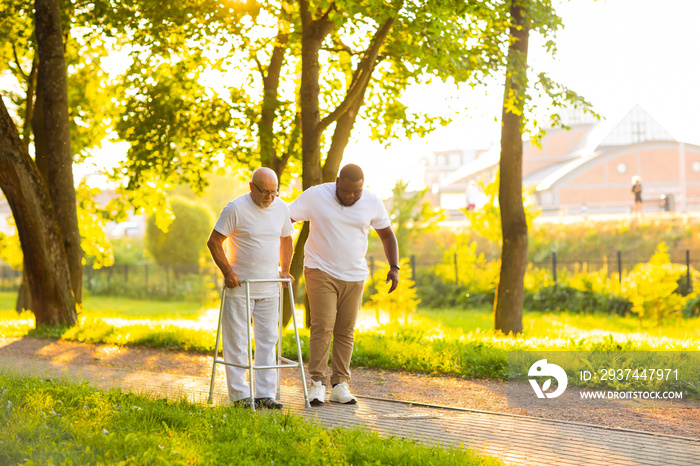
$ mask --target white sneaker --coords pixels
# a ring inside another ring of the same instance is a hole
[[[334,386],[331,391],[329,400],[333,402],[345,404],[356,404],[357,402],[356,398],[350,393],[348,384],[345,382],[341,382]]]
[[[319,381],[312,381],[311,387],[309,393],[308,392],[309,401],[312,406],[319,406],[325,402],[326,394],[326,387]]]

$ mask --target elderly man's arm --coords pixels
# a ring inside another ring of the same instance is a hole
[[[294,277],[290,274],[289,269],[291,263],[293,252],[293,243],[292,236],[285,237],[280,237],[280,263],[281,269],[280,278],[288,278],[294,281]],[[285,283],[284,286],[288,286]]]
[[[211,253],[212,258],[222,273],[224,277],[225,286],[228,288],[234,288],[240,285],[240,277],[233,272],[227,258],[223,246],[223,242],[228,238],[215,230],[212,230],[207,245]]]
[[[390,265],[390,269],[387,275],[386,282],[392,282],[389,292],[390,293],[395,290],[399,281],[398,268],[393,265],[398,266],[399,260],[399,255],[398,244],[394,232],[390,226],[383,229],[376,230],[383,245],[385,255]]]

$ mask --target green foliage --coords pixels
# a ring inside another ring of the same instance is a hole
[[[500,267],[500,261],[487,261],[484,254],[477,253],[477,246],[475,242],[470,242],[467,236],[459,234],[455,238],[455,243],[444,252],[442,262],[435,267],[434,273],[444,281],[453,283],[458,286],[464,287],[471,292],[480,293],[491,293],[495,290],[499,275]]]
[[[431,273],[425,273],[420,275],[417,283],[417,295],[420,299],[424,307],[431,308],[440,308],[467,307],[467,301],[470,296],[468,288],[462,285],[458,285],[444,280],[438,276]]]
[[[596,258],[605,259],[612,265],[616,259],[617,250],[622,252],[623,267],[631,260],[648,261],[655,252],[659,243],[664,241],[669,247],[669,251],[673,257],[680,257],[687,249],[692,251],[700,249],[700,236],[693,234],[699,226],[700,219],[692,216],[659,219],[644,218],[640,221],[634,221],[634,217],[603,220],[590,219],[568,223],[548,221],[534,224],[529,230],[529,240],[528,247],[530,261],[547,261],[554,250],[562,256],[573,258]]]
[[[392,191],[391,205],[388,212],[398,242],[399,250],[402,255],[407,256],[410,252],[409,244],[412,239],[435,230],[439,222],[445,219],[444,210],[432,207],[429,201],[423,200],[429,188],[419,191],[410,193],[406,191],[408,183],[398,179]]]
[[[268,413],[262,416],[233,406],[208,406],[179,399],[158,398],[127,393],[118,390],[104,391],[94,389],[87,384],[76,384],[66,381],[0,375],[0,414],[0,464],[64,464],[76,462],[82,464],[239,464],[243,465],[268,464],[298,464],[321,465],[331,461],[335,464],[416,464],[455,465],[500,464],[497,460],[480,456],[462,449],[424,446],[394,437],[387,439],[361,429],[327,429],[316,423],[288,413]]]
[[[113,265],[115,260],[112,245],[106,236],[105,225],[109,218],[109,214],[104,210],[98,206],[94,200],[100,190],[95,188],[90,188],[83,180],[76,190],[76,196],[78,200],[77,213],[81,239],[81,247],[84,253],[83,264],[90,262],[93,268],[97,269]]]
[[[536,292],[526,291],[524,301],[524,307],[533,311],[548,312],[554,311],[558,312],[565,311],[578,314],[607,312],[612,314],[624,316],[632,313],[632,304],[628,299],[614,295],[582,290],[566,285],[543,287]]]
[[[683,300],[681,296],[675,292],[678,288],[678,282],[683,272],[681,266],[671,264],[666,243],[660,243],[656,252],[649,263],[637,265],[623,280],[623,292],[633,304],[633,310],[639,317],[641,325],[642,319],[653,319],[659,327],[663,321],[673,313],[681,310]]]
[[[479,182],[479,186],[485,195],[486,201],[482,208],[470,211],[466,209],[463,209],[470,223],[470,227],[475,230],[476,233],[494,243],[501,244],[502,240],[501,214],[498,196],[500,181],[500,169],[493,180],[486,184],[482,181]],[[524,189],[522,198],[528,230],[532,228],[533,221],[540,213],[540,209],[533,201],[531,195],[534,188],[528,190]]]
[[[120,296],[148,300],[200,300],[204,302],[212,302],[211,294],[219,284],[220,279],[218,274],[211,264],[176,266],[143,263],[136,265],[121,265],[94,271],[89,269],[84,278],[86,291],[92,295],[109,296]]]
[[[683,317],[687,318],[691,318],[700,317],[700,296],[697,295],[687,300],[685,305],[683,308],[682,313]]]
[[[407,323],[410,314],[415,312],[420,301],[417,297],[415,284],[411,278],[412,272],[408,259],[401,259],[399,264],[401,268],[400,279],[398,287],[391,293],[388,292],[392,282],[385,283],[388,268],[386,264],[380,264],[379,269],[370,279],[365,281],[365,288],[371,287],[374,283],[375,292],[369,296],[369,304],[375,308],[377,321],[380,322],[380,311],[386,311],[389,315],[390,321],[397,321],[402,315]]]
[[[213,215],[207,207],[189,200],[179,197],[172,198],[173,222],[168,229],[163,230],[156,225],[157,219],[153,216],[148,218],[146,230],[146,245],[149,252],[159,264],[198,266],[200,260],[206,249],[206,241],[213,225]]]
[[[123,265],[127,265],[131,266],[147,262],[148,257],[145,253],[144,244],[144,239],[139,237],[123,237],[111,240],[114,257],[114,265],[122,266]]]
[[[23,270],[23,255],[18,235],[15,229],[15,233],[11,235],[6,235],[0,231],[0,261],[7,263],[11,267],[16,270]]]

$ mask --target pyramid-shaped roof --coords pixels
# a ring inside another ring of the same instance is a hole
[[[651,141],[677,141],[670,134],[639,105],[636,105],[598,145],[598,147],[615,146],[622,146]]]

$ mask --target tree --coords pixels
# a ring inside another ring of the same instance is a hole
[[[29,155],[5,106],[3,101],[0,97],[0,180],[0,185],[9,203],[20,235],[25,267],[25,273],[30,291],[37,325],[73,325],[77,317],[74,297],[70,286],[71,282],[67,258],[53,205],[43,180],[34,162]]]
[[[501,210],[502,239],[501,270],[494,306],[496,331],[517,334],[522,333],[522,310],[524,295],[524,277],[527,265],[527,225],[522,200],[522,116],[524,109],[524,96],[521,89],[527,86],[527,56],[530,25],[522,6],[518,0],[514,0],[511,5],[511,23],[502,120],[499,199]]]
[[[117,128],[122,138],[132,144],[125,169],[131,190],[150,189],[152,194],[135,207],[151,212],[156,204],[167,208],[166,186],[182,181],[203,188],[203,174],[226,160],[253,168],[261,164],[274,169],[282,182],[298,174],[300,165],[303,188],[334,180],[357,119],[372,121],[371,138],[387,141],[399,136],[424,134],[449,119],[410,112],[399,98],[407,86],[434,78],[477,82],[497,66],[502,52],[497,43],[501,26],[496,6],[489,3],[376,1],[322,2],[310,0],[237,4],[234,8],[200,0],[193,2],[168,4],[167,9],[148,8],[148,2],[104,2],[111,11],[103,25],[117,28],[141,46],[131,54],[135,61],[125,80],[124,116]],[[207,84],[203,78],[205,71],[231,76],[229,95]],[[302,230],[294,252],[293,273],[300,275],[306,229]],[[215,47],[220,53],[208,52]]]
[[[501,272],[494,305],[495,329],[506,334],[518,334],[522,332],[522,320],[524,289],[524,276],[526,271],[528,231],[522,192],[522,140],[527,120],[526,115],[531,98],[528,91],[528,72],[527,55],[530,30],[534,28],[545,34],[550,34],[562,25],[549,1],[511,0],[509,7],[509,31],[507,61],[505,68],[505,87],[503,100],[499,195],[502,235]],[[552,108],[569,104],[582,105],[585,112],[590,110],[590,104],[573,92],[553,82],[545,74],[540,74],[536,83],[541,91],[553,100]],[[552,121],[559,122],[559,116],[553,112]],[[553,50],[554,45],[551,40],[547,45]],[[541,135],[541,130],[534,139]]]
[[[107,53],[101,40],[71,40],[71,23],[78,16],[72,3],[64,2],[61,12],[56,1],[8,0],[0,16],[0,35],[10,39],[0,44],[0,73],[14,77],[18,86],[8,86],[3,93],[16,110],[14,116],[25,150],[34,149],[34,160],[56,211],[71,273],[71,286],[77,302],[81,301],[82,283],[83,249],[91,256],[95,256],[94,266],[110,265],[113,257],[104,232],[104,218],[109,210],[96,208],[93,198],[95,190],[81,184],[77,195],[74,185],[72,167],[74,158],[82,160],[91,146],[98,145],[107,132],[106,115],[110,110],[108,88],[104,81],[104,73],[100,68],[100,58]],[[25,279],[18,294],[17,310],[33,308]],[[71,65],[71,71],[66,79],[67,64]],[[28,238],[20,238],[18,244]]]
[[[58,0],[35,0],[35,31],[38,54],[38,64],[31,67],[36,70],[38,97],[34,108],[33,121],[37,121],[35,132],[39,129],[42,135],[37,147],[37,164],[27,155],[26,122],[23,128],[24,140],[20,140],[19,133],[3,102],[0,110],[2,121],[0,136],[3,142],[2,173],[0,184],[11,207],[21,241],[26,279],[31,294],[37,325],[73,325],[76,320],[76,299],[80,300],[82,293],[82,261],[73,182],[64,49]],[[37,166],[46,167],[46,178],[42,178]]]
[[[154,216],[149,217],[146,227],[146,247],[158,264],[164,265],[187,266],[195,266],[199,264],[199,260],[206,250],[206,241],[211,229],[213,215],[210,209],[196,202],[180,197],[176,197],[171,200],[174,218],[167,231],[163,232],[156,224],[156,220]]]

